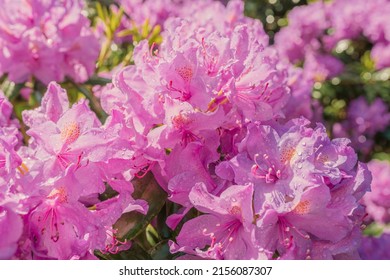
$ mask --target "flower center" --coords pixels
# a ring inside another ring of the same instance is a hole
[[[274,183],[280,179],[281,179],[282,175],[282,170],[278,169],[275,164],[274,164],[269,160],[269,156],[267,154],[263,154],[262,160],[260,161],[259,159],[260,155],[256,154],[254,159],[255,163],[252,167],[251,171],[253,175],[257,178],[264,179],[266,183]]]

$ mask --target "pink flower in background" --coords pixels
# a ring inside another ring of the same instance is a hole
[[[389,178],[390,170],[390,163],[386,161],[373,160],[368,163],[368,168],[372,173],[373,179],[371,187],[371,192],[365,194],[362,200],[363,204],[366,206],[366,210],[370,218],[377,222],[385,224],[390,222],[390,176]]]
[[[382,69],[388,67],[390,67],[390,38],[389,41],[385,43],[380,42],[375,45],[372,50],[371,55],[377,69]]]
[[[242,24],[246,24],[256,38],[263,46],[268,45],[268,38],[260,21],[244,16],[244,2],[240,0],[225,1],[226,5],[222,4],[221,1],[205,0],[200,1],[182,0],[161,0],[157,1],[147,0],[120,0],[119,2],[127,15],[121,20],[121,28],[133,29],[134,27],[139,28],[147,21],[151,27],[158,25],[164,30],[171,29],[171,31],[165,31],[162,35],[166,38],[169,33],[173,31],[172,26],[182,19],[191,18],[191,24],[184,30],[179,31],[182,36],[176,38],[171,42],[167,39],[163,39],[168,44],[173,44],[178,40],[184,42],[196,31],[200,30],[205,36],[213,31],[217,31],[223,34],[229,34],[235,26]]]
[[[318,52],[320,48],[319,38],[323,35],[324,31],[329,27],[329,23],[326,19],[326,5],[322,1],[308,5],[295,7],[288,15],[289,25],[276,34],[275,39],[275,45],[282,58],[294,63],[304,60],[307,52]]]
[[[363,260],[389,260],[390,258],[389,248],[390,246],[390,235],[389,233],[385,233],[378,237],[364,237],[362,241],[362,243],[359,249],[359,251],[360,255]]]
[[[1,111],[0,118],[0,126],[3,127],[9,126],[11,120],[10,120],[13,110],[12,106],[2,91],[0,91],[0,113]]]
[[[364,96],[362,96],[353,100],[349,105],[347,113],[347,119],[340,123],[336,123],[333,128],[333,132],[336,137],[350,137],[353,147],[366,154],[370,152],[374,143],[373,139],[376,133],[383,131],[390,125],[390,114],[387,106],[382,99],[378,97],[369,105]]]
[[[339,75],[343,72],[344,66],[342,62],[338,59],[331,55],[311,54],[306,54],[306,58],[304,64],[304,75],[307,76],[307,79],[311,79],[317,82],[323,82],[326,80],[330,79]]]
[[[3,8],[0,14],[0,73],[7,74],[10,80],[19,83],[24,82],[32,76],[47,84],[51,81],[63,81],[67,75],[77,82],[85,82],[94,71],[96,59],[99,51],[99,47],[97,39],[90,28],[90,21],[82,14],[83,4],[82,0],[58,1],[41,1],[37,0],[31,1],[20,0],[16,1],[6,0],[1,0],[0,4]]]
[[[314,86],[315,81],[312,75],[306,73],[306,69],[298,68],[290,64],[286,64],[282,63],[280,67],[286,67],[288,72],[288,85],[291,91],[291,96],[287,104],[283,109],[283,113],[286,117],[285,121],[288,121],[289,119],[298,118],[302,116],[313,121],[319,122],[323,122],[323,109],[320,103],[312,98],[312,90]]]
[[[328,18],[331,23],[332,29],[332,34],[326,39],[329,46],[334,47],[338,41],[345,39],[355,39],[360,35],[362,31],[363,25],[367,24],[366,22],[367,16],[366,18],[367,13],[370,13],[372,6],[376,6],[375,5],[376,0],[368,2],[363,0],[354,1],[353,5],[350,1],[342,0],[337,0],[330,3],[327,13]]]
[[[119,2],[127,14],[136,25],[136,26],[140,26],[144,24],[147,19],[148,23],[152,26],[158,25],[162,26],[169,17],[173,17],[178,15],[183,1],[171,0],[162,0],[158,1],[146,0],[121,0],[117,2]]]

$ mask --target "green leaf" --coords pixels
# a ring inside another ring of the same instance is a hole
[[[141,33],[141,37],[144,39],[148,37],[150,30],[151,29],[149,24],[149,20],[147,18],[142,26]]]
[[[100,2],[96,2],[96,10],[99,18],[100,18],[104,21],[102,22],[106,22],[105,13],[103,11],[103,7]]]
[[[115,33],[116,29],[119,27],[122,17],[124,13],[124,11],[122,7],[121,7],[117,13],[113,13],[111,10],[112,14],[112,16],[110,22],[110,27],[113,33]]]
[[[154,246],[150,252],[152,259],[157,260],[169,260],[173,259],[174,256],[170,253],[168,242],[168,240],[164,240]]]
[[[369,236],[379,236],[383,233],[384,227],[376,223],[372,223],[366,227],[363,233],[364,235]]]
[[[373,156],[373,159],[383,160],[390,161],[390,154],[383,152],[379,153],[375,153]]]
[[[137,32],[133,29],[126,29],[119,31],[116,35],[118,36],[116,37],[121,37],[132,36]]]
[[[136,199],[142,199],[147,201],[149,205],[149,209],[146,215],[136,212],[132,212],[123,214],[115,224],[114,227],[117,231],[117,237],[120,239],[132,240],[145,230],[148,225],[154,217],[156,217],[164,205],[167,195],[161,188],[156,181],[153,175],[149,172],[146,176],[141,179],[137,179],[133,180],[133,183],[135,190],[132,196]]]
[[[369,71],[374,71],[375,69],[375,63],[371,57],[371,55],[370,51],[366,51],[361,58],[361,62],[364,67]]]
[[[162,40],[161,33],[161,26],[159,25],[155,25],[149,37],[149,43],[151,44],[155,43],[157,44],[161,44]]]
[[[93,85],[104,85],[102,86],[109,84],[107,83],[111,83],[112,80],[107,78],[102,77],[95,75],[93,75],[87,82],[86,80],[86,84]]]

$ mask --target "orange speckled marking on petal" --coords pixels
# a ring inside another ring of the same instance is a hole
[[[230,209],[229,213],[230,211],[230,214],[235,215],[240,215],[241,213],[241,208],[238,206],[234,206]]]
[[[178,74],[182,77],[185,82],[188,82],[192,79],[193,75],[193,71],[190,67],[186,66],[178,68],[175,69]]]
[[[292,210],[297,214],[302,215],[308,213],[310,211],[310,207],[311,205],[309,201],[305,200],[298,203],[298,205]]]
[[[77,140],[77,139],[80,135],[80,133],[81,133],[79,124],[75,122],[70,122],[72,123],[67,124],[63,130],[62,129],[61,136],[62,140],[63,140],[68,144],[72,143]]]
[[[295,148],[296,147],[285,147],[281,152],[280,156],[280,160],[282,163],[286,163],[290,161],[293,156],[294,156],[296,151]]]
[[[59,198],[59,202],[64,203],[66,203],[68,200],[68,196],[67,192],[64,187],[59,187],[61,188],[53,189],[48,196],[48,198],[53,198],[57,197]]]
[[[329,162],[329,157],[326,155],[322,154],[318,156],[317,159],[318,161],[324,164],[328,162]]]
[[[173,116],[172,122],[175,128],[178,129],[182,129],[184,128],[193,122],[194,121],[184,114],[181,113],[174,117]]]

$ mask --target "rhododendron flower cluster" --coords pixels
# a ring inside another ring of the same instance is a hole
[[[363,164],[356,166],[357,158],[345,139],[330,141],[323,127],[309,128],[309,123],[303,119],[297,119],[281,126],[271,121],[284,117],[283,110],[288,104],[290,93],[287,87],[287,71],[278,69],[278,56],[270,49],[257,40],[257,31],[239,22],[219,31],[200,28],[192,33],[194,22],[176,19],[165,23],[164,41],[158,50],[150,49],[146,41],[136,47],[134,54],[135,65],[129,66],[115,75],[112,88],[101,95],[105,110],[113,117],[119,113],[127,120],[122,129],[130,130],[143,141],[136,141],[131,148],[142,151],[134,161],[138,163],[139,171],[150,168],[160,184],[168,193],[170,200],[183,206],[182,210],[168,218],[167,224],[174,229],[193,206],[204,214],[185,223],[175,243],[171,243],[171,252],[185,252],[202,258],[225,259],[272,258],[277,251],[280,258],[323,258],[321,248],[329,247],[326,258],[336,258],[340,255],[354,257],[357,253],[357,240],[351,237],[361,224],[363,211],[358,201],[369,186],[370,176]],[[341,204],[346,198],[349,202],[348,206]]]
[[[372,152],[376,135],[389,127],[390,115],[385,99],[377,98],[370,104],[364,95],[348,103],[336,101],[349,108],[335,125],[327,123],[329,110],[321,107],[320,99],[312,100],[313,89],[345,70],[343,63],[330,53],[340,40],[357,38],[362,33],[377,47],[387,45],[387,19],[379,15],[366,26],[362,18],[369,13],[378,13],[378,3],[387,9],[389,1],[375,0],[365,11],[361,0],[355,6],[344,1],[319,2],[293,9],[288,16],[290,25],[277,32],[274,45],[260,21],[244,15],[245,7],[242,0],[232,0],[225,4],[219,1],[123,0],[108,6],[101,4],[89,8],[90,23],[82,1],[0,1],[4,8],[0,14],[0,84],[4,91],[0,91],[0,259],[116,259],[136,257],[182,259],[272,259],[285,260],[387,258],[386,252],[375,249],[388,243],[389,204],[388,199],[389,163],[372,160],[366,165],[355,150],[363,152],[366,160]],[[331,9],[341,6],[343,17],[353,13],[353,18],[343,19]],[[385,234],[379,237],[369,231],[376,226]],[[131,40],[117,40],[116,34],[132,35]],[[104,25],[105,38],[95,31]],[[158,41],[147,33],[158,32]],[[387,66],[376,62],[377,69]],[[326,130],[333,126],[332,137]]]
[[[374,138],[377,133],[385,130],[390,124],[390,112],[389,112],[386,104],[380,98],[376,98],[370,105],[363,96],[352,101],[349,105],[347,115],[347,119],[340,123],[336,123],[333,128],[333,132],[336,137],[349,137],[353,143],[354,147],[364,153],[369,153],[374,144]]]
[[[319,1],[306,6],[300,6],[293,9],[288,15],[289,25],[276,34],[275,41],[275,46],[280,52],[283,58],[294,63],[303,62],[306,75],[314,80],[321,81],[336,76],[342,72],[343,68],[343,63],[332,55],[331,51],[343,40],[355,40],[360,39],[360,36],[364,36],[374,45],[372,49],[372,57],[375,62],[378,70],[389,66],[388,53],[390,39],[388,19],[384,16],[390,7],[390,2],[386,0],[376,0],[367,2],[363,0],[356,1],[338,0],[328,2]]]
[[[356,83],[356,80],[350,79],[350,69],[345,67],[344,62],[348,61],[347,56],[352,56],[353,50],[359,49],[359,41],[367,45],[368,50],[358,59],[366,61],[362,75],[364,77],[366,71],[385,70],[389,65],[388,55],[389,47],[389,20],[383,16],[384,12],[390,8],[390,2],[386,0],[364,1],[353,1],[335,0],[326,2],[320,1],[306,5],[293,8],[288,15],[288,25],[275,35],[275,46],[282,60],[295,64],[297,70],[301,72],[302,80],[313,87],[315,85],[320,89],[324,82],[331,80],[335,86],[345,79],[345,84],[350,93],[340,93],[339,96],[353,95],[355,97],[346,104],[346,114],[339,114],[336,122],[333,126],[333,136],[338,137],[347,137],[351,139],[354,148],[363,154],[368,155],[374,148],[375,136],[380,132],[384,132],[389,126],[389,109],[383,98],[386,94],[381,95],[377,94],[375,98],[362,95],[358,97],[353,88],[349,89],[349,85]],[[306,104],[303,116],[316,117],[306,108],[310,108],[310,90],[303,92],[303,86],[298,90],[300,99],[306,96],[306,101],[299,104]],[[298,94],[293,91],[292,103]],[[318,108],[317,103],[312,102],[312,107]],[[387,73],[382,80],[388,80]],[[366,75],[371,78],[371,73]],[[317,96],[321,97],[321,93]]]
[[[276,253],[280,259],[309,259],[336,258],[340,256],[353,258],[357,253],[357,240],[351,237],[360,227],[363,211],[358,202],[369,186],[369,173],[366,167],[360,162],[356,168],[356,155],[344,139],[329,140],[323,127],[310,128],[307,119],[295,119],[285,125],[276,129],[268,125],[252,124],[247,127],[247,133],[244,139],[236,144],[238,151],[237,155],[229,160],[222,161],[215,167],[215,172],[219,179],[211,186],[206,182],[196,183],[189,193],[190,202],[200,211],[208,213],[185,223],[177,239],[178,245],[172,245],[171,249],[198,255],[203,258],[230,259],[272,258]]]
[[[103,127],[83,99],[70,108],[66,91],[54,82],[50,84],[39,108],[23,112],[23,122],[31,128],[26,133],[31,136],[28,147],[22,147],[15,153],[17,139],[8,135],[1,135],[1,156],[2,160],[1,169],[2,174],[1,187],[2,193],[1,208],[5,215],[1,225],[1,231],[10,235],[2,247],[2,251],[6,249],[8,253],[1,258],[9,258],[13,256],[17,258],[61,259],[82,258],[88,257],[96,249],[112,251],[117,250],[119,244],[115,236],[115,231],[112,226],[122,213],[136,210],[145,213],[147,206],[144,201],[135,201],[131,196],[133,189],[131,183],[123,177],[118,169],[107,168],[108,160],[105,146],[113,140],[107,129]],[[105,191],[104,183],[108,183],[119,195],[102,202],[97,196]],[[14,228],[11,232],[5,229],[10,226]],[[23,214],[23,220],[15,214]]]
[[[8,74],[9,80],[20,83],[34,77],[47,84],[51,81],[63,81],[67,75],[78,82],[86,81],[94,71],[94,66],[99,50],[99,45],[97,39],[90,28],[90,21],[82,14],[83,2],[79,0],[55,1],[0,0],[1,9],[0,16],[0,74]]]

